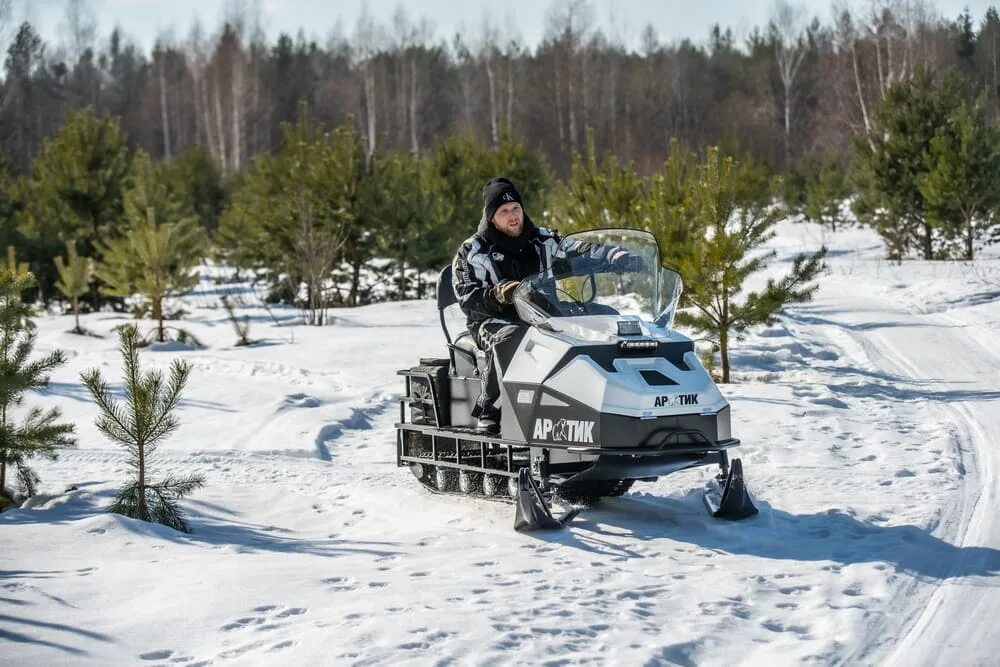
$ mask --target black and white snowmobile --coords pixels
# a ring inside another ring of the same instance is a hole
[[[480,391],[484,355],[467,331],[452,339],[444,311],[456,303],[450,266],[441,271],[436,300],[448,349],[447,359],[421,359],[419,365],[398,373],[406,378],[397,431],[397,465],[407,467],[431,491],[503,499],[516,503],[515,530],[561,527],[584,506],[602,497],[623,495],[633,484],[697,466],[719,465],[718,488],[706,493],[706,503],[715,517],[739,519],[758,513],[744,485],[740,459],[729,460],[728,450],[740,444],[730,433],[730,406],[698,359],[692,341],[671,328],[683,285],[678,273],[660,266],[659,247],[651,233],[626,229],[604,229],[569,235],[562,240],[554,266],[522,282],[513,298],[519,317],[530,326],[502,377],[500,434],[478,434],[471,413]],[[623,273],[584,250],[589,244],[622,247],[643,259],[640,271]],[[554,496],[571,507],[563,516],[554,516],[550,504]]]

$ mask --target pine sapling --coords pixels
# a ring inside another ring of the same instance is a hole
[[[737,338],[753,326],[774,323],[782,309],[788,304],[810,300],[818,286],[811,283],[824,268],[825,248],[796,258],[788,274],[779,280],[770,279],[761,291],[745,293],[744,286],[748,277],[766,268],[775,256],[775,251],[761,252],[760,248],[775,236],[773,229],[780,213],[743,193],[753,176],[749,168],[729,158],[722,158],[716,149],[709,149],[697,192],[707,232],[694,246],[689,256],[678,263],[686,285],[685,299],[690,308],[677,314],[678,323],[707,334],[720,351],[722,383],[730,382],[730,344],[732,336]]]
[[[169,190],[147,154],[139,153],[133,167],[133,187],[126,192],[124,199],[125,214],[129,225],[124,234],[110,240],[100,248],[104,257],[96,268],[97,276],[105,282],[101,292],[110,296],[127,297],[137,294],[149,300],[152,309],[151,318],[157,322],[156,340],[163,343],[166,339],[164,321],[167,317],[165,303],[167,299],[189,293],[198,283],[199,277],[194,270],[202,259],[205,239],[196,216],[187,211],[176,195]]]
[[[79,298],[88,292],[93,273],[93,262],[88,258],[79,256],[74,242],[66,242],[67,258],[65,262],[61,256],[55,256],[54,261],[59,278],[55,285],[58,290],[69,300],[75,317],[75,326],[71,333],[80,334],[86,333],[80,325],[79,316]]]
[[[250,346],[253,342],[249,337],[250,321],[248,316],[244,316],[242,320],[236,315],[234,307],[228,295],[223,295],[221,299],[224,309],[226,310],[227,316],[233,326],[238,338],[236,346]]]
[[[101,411],[95,425],[111,440],[125,447],[134,475],[120,491],[108,511],[145,521],[159,523],[184,532],[191,532],[177,501],[203,485],[203,478],[199,476],[177,477],[169,476],[159,481],[150,481],[150,460],[159,445],[178,429],[179,421],[173,412],[190,375],[190,365],[177,359],[171,365],[169,379],[165,382],[162,372],[153,371],[143,374],[138,363],[139,334],[136,325],[127,325],[119,328],[120,348],[124,363],[125,402],[115,401],[99,370],[91,369],[80,375]]]
[[[6,266],[0,268],[5,270],[12,275],[20,277],[24,277],[29,273],[28,264],[24,262],[20,262],[17,258],[15,248],[12,246],[7,246],[6,251]]]
[[[50,371],[66,361],[63,353],[57,350],[40,359],[30,360],[35,340],[34,327],[29,318],[29,307],[22,302],[20,294],[34,286],[34,277],[29,273],[17,274],[0,268],[0,511],[7,502],[13,501],[15,493],[7,487],[8,471],[12,469],[16,476],[24,496],[33,496],[40,478],[27,464],[29,459],[40,455],[55,460],[59,448],[75,447],[74,424],[56,423],[61,414],[57,407],[46,411],[34,406],[29,410],[20,425],[14,422],[12,410],[23,403],[26,391],[44,389],[48,384]]]

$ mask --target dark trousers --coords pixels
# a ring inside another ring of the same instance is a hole
[[[486,356],[486,366],[481,375],[482,389],[472,413],[473,417],[499,420],[500,411],[496,404],[500,397],[499,374],[504,372],[511,362],[513,355],[527,331],[527,325],[497,318],[491,318],[472,328],[472,335]]]

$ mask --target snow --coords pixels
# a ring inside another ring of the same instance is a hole
[[[228,290],[209,279],[184,303],[191,316],[178,323],[206,346],[157,345],[140,353],[144,368],[167,368],[176,357],[193,364],[192,377],[180,407],[181,429],[156,453],[152,475],[202,473],[207,483],[182,503],[194,532],[188,535],[103,512],[127,472],[123,453],[100,436],[79,372],[97,366],[120,392],[120,362],[113,328],[129,320],[106,312],[83,317],[83,326],[102,337],[71,335],[72,317],[41,317],[38,352],[63,348],[70,358],[43,396],[29,396],[28,404],[57,404],[78,429],[79,449],[34,466],[42,477],[41,495],[22,508],[0,514],[0,664],[205,664],[566,663],[718,665],[741,664],[995,664],[1000,638],[991,625],[1000,610],[1000,526],[992,518],[998,505],[1000,270],[996,254],[973,262],[885,262],[877,237],[858,229],[829,234],[812,225],[788,222],[773,242],[781,272],[798,252],[827,243],[829,269],[813,302],[790,307],[779,323],[747,337],[733,352],[737,383],[721,387],[733,405],[733,427],[760,515],[740,523],[709,518],[700,499],[713,470],[697,469],[635,486],[631,493],[586,511],[561,533],[517,534],[510,505],[429,494],[393,459],[401,369],[444,352],[433,302],[413,301],[334,311],[331,327],[295,326],[292,312],[241,306],[260,345],[240,348],[217,298]]]

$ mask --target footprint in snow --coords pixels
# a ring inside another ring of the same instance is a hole
[[[357,582],[351,579],[344,577],[332,577],[321,580],[322,583],[330,586],[332,591],[339,592],[345,592],[355,590],[357,587]]]
[[[296,393],[285,396],[284,407],[293,408],[315,408],[320,406],[322,402],[316,397],[301,393]]]
[[[849,407],[846,403],[834,397],[826,397],[822,398],[816,398],[811,401],[813,404],[824,405],[840,409],[845,409]]]
[[[773,632],[779,633],[790,632],[797,635],[799,638],[806,639],[811,638],[811,634],[808,627],[793,625],[786,626],[779,622],[771,620],[762,623],[763,627]]]
[[[779,592],[785,595],[791,595],[800,593],[805,592],[811,590],[811,586],[802,585],[798,586],[793,586],[780,588]]]
[[[291,608],[271,605],[253,608],[255,614],[239,618],[222,626],[221,629],[226,632],[232,632],[255,627],[259,632],[278,628],[283,620],[307,613],[308,609],[296,607]]]
[[[146,660],[150,661],[157,660],[164,660],[169,658],[173,655],[173,651],[164,649],[165,650],[157,650],[144,653],[139,656],[142,660]]]

